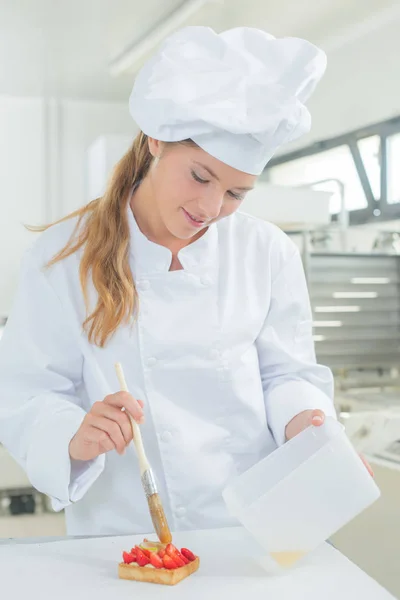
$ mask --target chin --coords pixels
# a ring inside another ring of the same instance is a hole
[[[182,228],[175,228],[170,230],[170,233],[176,238],[180,240],[189,240],[196,236],[199,232],[200,231],[190,231],[186,230],[185,232]]]
[[[170,222],[171,223],[166,225],[171,235],[180,240],[189,240],[195,237],[205,230],[209,225],[198,228],[192,228],[191,226],[181,222],[181,218],[179,223],[177,220]]]

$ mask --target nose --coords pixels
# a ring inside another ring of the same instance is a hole
[[[211,220],[217,218],[221,211],[222,206],[224,198],[223,194],[219,193],[215,189],[214,191],[210,191],[201,198],[199,204],[199,211],[202,217],[207,220]]]

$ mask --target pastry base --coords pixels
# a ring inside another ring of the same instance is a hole
[[[184,566],[179,568],[170,570],[166,569],[155,569],[130,565],[121,562],[118,566],[118,575],[120,579],[131,580],[143,582],[167,585],[173,586],[189,576],[198,570],[200,562],[198,556],[195,560]]]

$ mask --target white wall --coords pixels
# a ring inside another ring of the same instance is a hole
[[[92,143],[88,150],[87,159],[87,187],[88,199],[92,200],[97,198],[103,196],[114,167],[121,157],[125,154],[132,144],[132,136],[124,134],[117,135],[113,134],[100,136]]]
[[[398,58],[400,54],[399,20],[394,20],[391,24],[381,28],[357,40],[331,52],[327,51],[328,57],[328,67],[325,75],[308,104],[313,120],[312,132],[297,142],[286,147],[285,152],[295,148],[308,145],[314,141],[336,136],[351,130],[400,115],[400,83]]]
[[[44,150],[44,108],[43,101],[39,99],[23,99],[0,96],[0,317],[8,314],[10,300],[16,286],[20,261],[24,249],[32,238],[32,234],[24,228],[24,224],[34,224],[44,221],[46,216],[46,199]]]
[[[89,191],[87,169],[88,160],[87,151],[89,147],[98,136],[112,134],[131,134],[133,140],[136,130],[136,126],[129,114],[127,103],[97,103],[91,102],[66,100],[62,102],[62,151],[61,162],[62,166],[61,181],[62,185],[61,200],[59,207],[60,214],[65,214],[74,210],[89,200]]]
[[[35,234],[25,231],[23,224],[42,224],[58,218],[74,210],[88,201],[87,170],[87,149],[97,137],[106,134],[134,134],[137,129],[129,114],[126,103],[105,103],[64,100],[60,102],[38,98],[21,98],[0,96],[0,313],[0,317],[8,314],[17,282],[20,260],[25,248],[35,239]]]

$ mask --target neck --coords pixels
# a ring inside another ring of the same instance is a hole
[[[141,183],[135,191],[130,202],[130,206],[138,226],[142,233],[151,241],[168,248],[175,257],[181,249],[187,246],[200,236],[196,236],[188,240],[182,240],[177,238],[170,233],[163,223],[156,205],[151,188],[151,181],[146,177]]]

